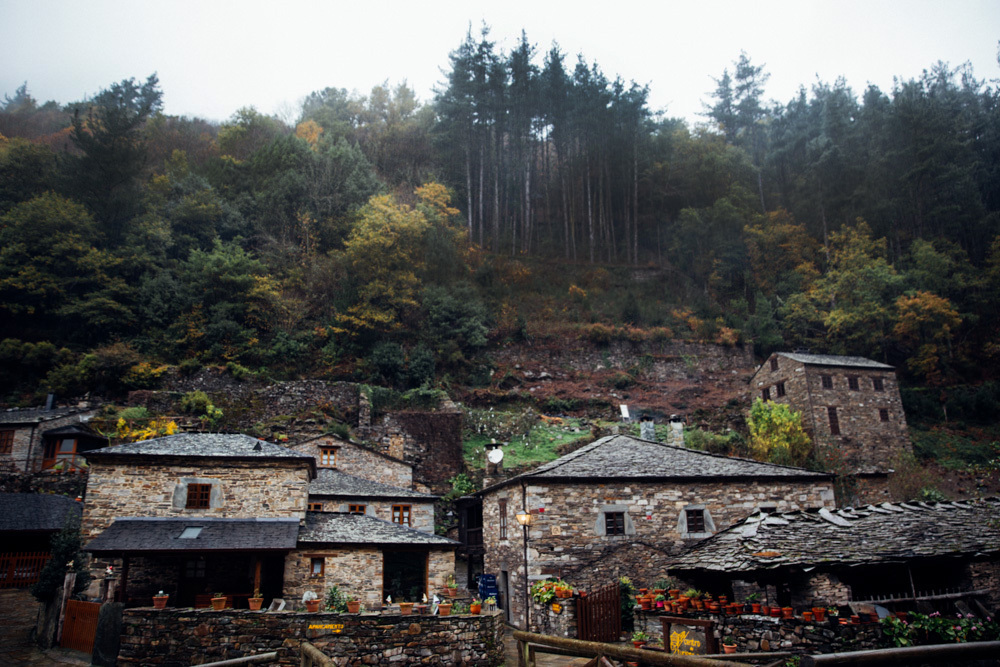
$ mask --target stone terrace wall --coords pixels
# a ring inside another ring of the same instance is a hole
[[[436,493],[444,493],[451,489],[447,481],[462,471],[462,412],[456,409],[433,412],[397,412],[386,415],[374,422],[368,430],[361,429],[363,436],[381,446],[384,454],[403,459],[414,467],[414,481],[424,484]]]
[[[308,641],[341,664],[392,665],[406,664],[499,666],[504,663],[503,632],[503,614],[456,616],[307,613],[194,610],[157,610],[144,608],[127,610],[123,614],[122,639],[117,665],[194,665],[274,651],[279,653],[278,665],[299,666],[299,644]]]

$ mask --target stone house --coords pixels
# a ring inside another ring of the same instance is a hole
[[[202,605],[210,593],[224,591],[238,607],[257,588],[265,598],[300,596],[307,588],[321,594],[329,584],[344,582],[347,589],[369,601],[377,602],[399,573],[418,557],[397,566],[397,552],[408,550],[425,556],[419,583],[409,577],[410,586],[436,587],[454,570],[453,542],[404,526],[406,519],[425,525],[428,515],[433,526],[433,496],[388,487],[329,468],[318,470],[316,456],[243,435],[189,433],[102,449],[89,454],[91,465],[82,529],[86,549],[95,557],[91,568],[97,580],[103,579],[107,564],[115,567],[121,599],[142,605],[153,593],[163,589],[177,606]],[[377,526],[380,540],[363,539],[359,531],[319,530],[327,524]],[[421,508],[420,512],[398,513],[398,522],[379,518],[384,514],[392,518],[390,501]],[[362,573],[350,569],[363,560],[367,567]],[[347,511],[309,511],[310,505],[337,510]],[[313,483],[319,495],[312,498]]]
[[[482,502],[482,531],[485,571],[497,575],[498,586],[509,621],[521,627],[530,626],[525,603],[528,585],[533,581],[559,576],[575,587],[592,589],[626,575],[646,586],[667,573],[667,563],[687,545],[710,536],[758,510],[785,511],[834,506],[833,476],[808,470],[716,455],[621,435],[610,435],[527,473],[507,479],[477,493]],[[518,514],[530,524],[522,528]]]
[[[917,608],[924,603],[944,613],[954,600],[979,600],[990,608],[1000,607],[1000,498],[956,502],[883,504],[835,510],[812,509],[770,514],[758,513],[692,547],[670,564],[670,571],[715,591],[730,588],[739,600],[752,591],[763,591],[770,602],[798,607],[883,605],[900,611]]]
[[[63,529],[70,517],[80,517],[81,503],[66,496],[54,494],[14,493],[1,493],[0,498],[0,589],[24,588],[34,583],[48,558],[52,536]]]
[[[379,482],[385,485],[406,489],[413,488],[413,466],[399,457],[384,453],[332,435],[324,435],[288,446],[293,450],[314,457],[318,468],[340,470],[355,476]]]
[[[779,352],[771,355],[757,370],[751,379],[751,398],[784,403],[802,414],[803,425],[816,445],[837,457],[831,464],[844,470],[851,483],[841,488],[848,489],[851,497],[837,499],[841,505],[889,501],[888,478],[894,462],[912,452],[896,374],[892,366],[861,357]]]
[[[54,469],[70,471],[80,469],[85,462],[81,454],[90,450],[106,446],[108,439],[91,431],[86,424],[96,414],[96,410],[74,407],[68,408],[25,409],[0,411],[0,472],[35,472]]]

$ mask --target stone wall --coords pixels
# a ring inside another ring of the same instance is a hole
[[[97,535],[119,517],[157,517],[270,518],[305,518],[310,470],[304,462],[221,460],[209,463],[202,461],[155,462],[151,460],[123,462],[92,461],[82,521],[82,536],[85,542]],[[176,509],[174,499],[175,490],[182,478],[198,478],[216,480],[220,487],[218,507],[210,509]]]
[[[530,606],[530,616],[529,623],[531,632],[574,639],[578,638],[577,603],[578,601],[576,597],[556,599],[546,604],[540,604],[531,599]],[[552,607],[554,602],[560,605],[560,612],[556,613]]]
[[[299,645],[307,640],[339,664],[392,665],[409,664],[499,666],[504,664],[503,619],[501,614],[451,616],[312,613],[271,613],[246,611],[178,610],[155,610],[147,608],[126,610],[123,615],[123,632],[118,665],[194,665],[274,651],[279,653],[277,665],[299,666]]]
[[[585,485],[552,484],[544,485],[533,484],[526,487],[526,503],[522,501],[521,487],[507,486],[485,496],[483,506],[485,571],[498,574],[506,570],[510,578],[512,619],[524,619],[523,533],[514,516],[525,504],[532,511],[532,523],[528,531],[529,582],[557,575],[575,587],[594,589],[626,575],[643,585],[665,575],[670,558],[695,541],[681,532],[685,508],[694,505],[706,508],[706,523],[721,530],[743,519],[761,505],[771,505],[780,512],[834,506],[832,482],[824,481],[775,481],[771,480],[668,485],[664,483],[617,483]],[[603,511],[623,511],[626,515],[626,535],[603,536]],[[500,500],[506,500],[507,538],[500,539]]]
[[[412,488],[413,467],[399,459],[380,454],[364,447],[332,436],[323,436],[290,447],[298,452],[314,456],[320,468],[320,447],[337,447],[336,468],[345,473],[389,485],[408,489]]]
[[[839,502],[840,506],[850,505],[856,507],[870,504],[876,505],[893,500],[890,490],[888,474],[875,474],[873,475],[857,475],[853,477],[852,482],[855,494],[850,502]]]
[[[84,470],[83,471],[62,473],[50,472],[0,474],[0,493],[50,493],[68,496],[72,498],[84,497],[90,471]]]
[[[414,480],[425,485],[436,493],[443,494],[451,489],[447,480],[462,472],[462,414],[460,410],[446,408],[436,412],[397,412],[385,415],[374,421],[369,430],[363,433],[363,437],[374,442],[387,455],[401,458],[413,466]]]
[[[751,385],[751,399],[761,397],[763,390],[768,389],[772,401],[789,404],[794,410],[802,413],[804,425],[818,444],[826,444],[841,452],[848,471],[887,471],[898,457],[912,451],[896,376],[891,370],[862,368],[807,365],[782,356],[773,356],[778,360],[777,370],[772,370],[769,362],[764,363],[753,378]],[[836,408],[840,434],[832,435],[828,407]],[[823,389],[823,376],[829,376],[833,388]],[[778,397],[778,382],[784,382],[785,397]],[[850,389],[849,377],[857,378],[857,390]],[[882,380],[882,391],[875,391],[873,380]],[[880,410],[887,410],[888,421],[881,421]]]
[[[434,524],[434,502],[428,502],[416,503],[409,499],[404,499],[393,501],[375,501],[363,498],[357,499],[326,499],[314,496],[310,498],[310,505],[318,504],[322,505],[322,509],[313,511],[340,512],[349,512],[349,504],[365,504],[365,514],[392,523],[392,506],[400,504],[411,506],[411,527],[422,532],[433,534],[435,529]]]
[[[700,618],[711,618],[717,622],[715,633],[721,644],[724,637],[731,636],[737,641],[737,652],[787,651],[799,655],[809,655],[856,651],[887,647],[880,624],[840,625],[837,619],[827,619],[823,622],[803,622],[801,618],[787,619],[778,619],[754,615],[726,616],[704,615]],[[663,639],[662,624],[658,615],[646,614],[637,619],[637,628],[641,626],[652,639]]]
[[[989,589],[987,608],[988,607],[995,609],[1000,608],[1000,561],[995,560],[991,561],[986,561],[970,563],[968,567],[968,571],[971,579],[971,584],[974,589]]]

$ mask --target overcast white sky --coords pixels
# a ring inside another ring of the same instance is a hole
[[[448,54],[461,43],[471,23],[475,35],[484,21],[504,51],[515,45],[523,28],[538,51],[538,62],[556,40],[573,66],[577,53],[598,64],[610,79],[617,75],[650,86],[650,107],[694,122],[722,70],[744,50],[771,74],[766,96],[787,103],[800,86],[844,76],[858,95],[871,82],[888,92],[895,77],[914,78],[940,59],[954,66],[970,60],[979,79],[999,79],[1000,0],[742,0],[703,0],[644,2],[625,0],[509,0],[486,3],[454,0],[395,1],[213,0],[0,0],[0,94],[11,95],[24,80],[35,99],[68,102],[92,95],[116,81],[158,73],[167,113],[224,120],[243,105],[295,118],[299,101],[310,92],[332,86],[366,93],[374,84],[407,81],[422,101],[430,101],[448,66]]]

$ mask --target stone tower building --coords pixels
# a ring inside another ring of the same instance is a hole
[[[889,501],[888,480],[894,461],[912,451],[894,367],[861,357],[779,352],[771,355],[758,369],[751,380],[752,398],[785,403],[802,414],[803,424],[818,447],[826,446],[840,458],[839,464],[850,478],[850,484],[842,485],[849,497],[837,498],[841,504],[870,503]]]

